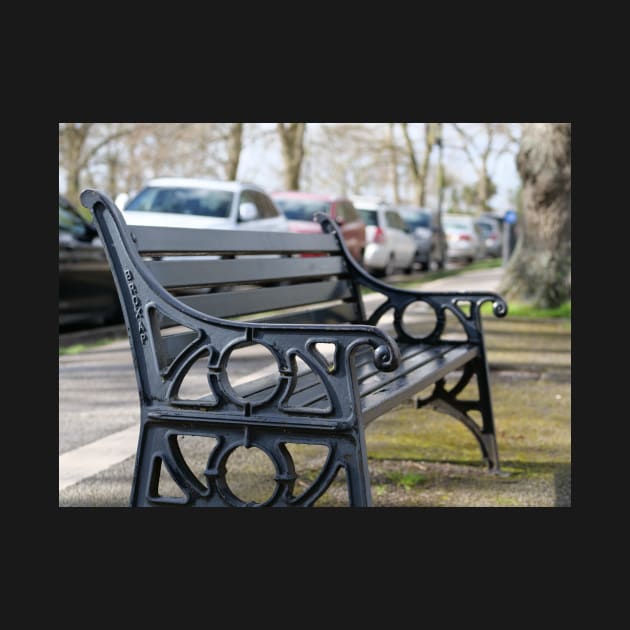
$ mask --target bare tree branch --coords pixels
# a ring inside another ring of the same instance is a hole
[[[470,164],[475,171],[479,178],[481,175],[481,168],[477,165],[475,157],[472,153],[469,148],[473,143],[472,139],[459,125],[455,123],[451,123],[452,126],[464,140],[463,145],[451,147],[462,150],[466,153]]]
[[[408,123],[400,123],[407,148],[407,154],[412,174],[413,174],[414,178],[419,178],[419,169],[415,153],[415,150],[408,131]]]
[[[77,166],[81,169],[85,168],[92,157],[103,147],[117,139],[133,133],[137,130],[132,127],[123,129],[104,138],[87,152],[79,162]]]

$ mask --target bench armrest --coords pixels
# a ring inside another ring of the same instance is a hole
[[[493,315],[504,318],[508,311],[507,302],[499,295],[492,292],[463,291],[437,292],[397,288],[375,278],[366,272],[354,259],[346,247],[337,225],[326,215],[319,213],[316,217],[324,231],[335,234],[345,257],[355,283],[366,287],[385,296],[386,300],[365,321],[371,325],[377,325],[382,316],[392,308],[394,315],[394,325],[398,341],[405,342],[421,341],[431,343],[439,341],[444,331],[446,320],[446,312],[450,311],[461,323],[470,343],[482,344],[482,328],[480,310],[483,303],[492,302]],[[423,302],[433,309],[435,316],[435,325],[431,333],[422,337],[414,337],[403,326],[405,311],[409,305],[418,302]]]

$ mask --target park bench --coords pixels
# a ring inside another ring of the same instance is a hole
[[[499,464],[480,311],[482,303],[492,301],[494,315],[503,317],[508,307],[498,294],[482,292],[427,292],[393,287],[370,276],[349,254],[335,221],[320,213],[321,234],[305,234],[129,226],[114,203],[99,191],[87,190],[81,194],[81,203],[91,210],[113,274],[125,316],[140,398],[141,424],[130,500],[131,506],[313,506],[343,468],[351,507],[372,505],[365,432],[369,423],[414,397],[417,408],[429,405],[460,420],[475,436],[488,469],[498,472]],[[258,448],[273,462],[275,487],[269,498],[258,503],[241,499],[227,481],[228,458],[237,447]],[[253,347],[270,354],[277,369],[239,386],[229,376],[229,359],[236,350]],[[323,445],[328,454],[318,475],[302,492],[296,494],[296,472],[289,445]],[[180,447],[181,435],[214,438],[202,476],[194,474]],[[206,394],[191,398],[182,387],[193,365],[203,359]],[[417,304],[431,315],[431,325],[419,336],[407,321]],[[181,490],[180,496],[162,495],[158,482],[163,466]],[[382,301],[369,313],[372,304],[360,289],[369,289]],[[461,334],[449,337],[446,322],[459,325]]]

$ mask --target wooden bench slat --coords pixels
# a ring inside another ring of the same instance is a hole
[[[179,287],[210,286],[228,284],[243,284],[268,281],[269,282],[322,278],[346,273],[345,264],[340,256],[329,257],[297,258],[243,258],[230,260],[186,259],[154,261],[147,261],[146,265],[161,284],[168,288]]]
[[[135,237],[138,251],[143,255],[164,255],[213,253],[218,254],[235,254],[297,253],[310,252],[334,253],[339,249],[334,236],[330,234],[299,234],[280,232],[260,232],[240,230],[212,230],[181,228],[130,226],[130,230]]]
[[[191,331],[187,331],[185,332],[162,336],[159,343],[161,358],[165,365],[169,365],[176,356],[195,339],[198,337],[198,333]]]
[[[283,286],[269,287],[238,291],[182,297],[177,298],[194,309],[219,317],[228,317],[281,309],[300,306],[339,299],[345,299],[351,297],[351,291],[347,281],[329,280],[325,281],[291,285],[290,288]]]
[[[474,346],[467,344],[460,346],[455,346],[446,354],[404,375],[404,382],[392,382],[362,398],[362,417],[365,425],[409,399],[411,392],[416,393],[429,386],[465,364],[478,354],[478,349]]]
[[[437,362],[453,349],[449,344],[438,347],[414,346],[408,346],[401,351],[402,360],[398,369],[393,372],[385,373],[377,369],[373,363],[371,351],[367,351],[358,355],[355,361],[360,394],[362,399],[369,397],[373,393],[379,391],[391,385],[401,388],[409,389],[405,384],[407,375],[422,366]],[[326,400],[326,391],[317,379],[307,379],[305,375],[300,377],[299,383],[293,396],[289,402],[294,405],[307,407]],[[407,384],[413,386],[411,380]]]
[[[354,304],[350,303],[346,303],[331,306],[292,313],[282,314],[261,318],[253,318],[252,321],[263,323],[307,324],[345,324],[354,322],[356,319],[356,310]]]
[[[366,425],[374,419],[408,399],[415,393],[429,386],[447,374],[459,368],[477,355],[477,348],[469,344],[455,345],[446,344],[434,347],[409,345],[401,349],[402,361],[400,366],[395,372],[383,373],[376,368],[371,360],[365,359],[372,355],[370,351],[359,354],[356,361],[364,421]],[[298,377],[298,383],[288,403],[288,407],[305,407],[314,409],[325,406],[327,398],[326,390],[317,376],[310,370],[304,368]],[[277,375],[274,374],[240,385],[239,394],[244,397],[254,397],[269,393],[277,381]]]

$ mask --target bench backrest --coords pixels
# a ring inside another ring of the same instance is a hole
[[[347,257],[334,233],[304,234],[234,230],[131,226],[124,221],[124,216],[106,196],[94,191],[85,192],[97,196],[104,206],[103,216],[94,215],[102,234],[106,234],[106,223],[123,233],[122,239],[135,250],[144,266],[163,288],[189,307],[211,316],[225,319],[242,318],[252,321],[299,323],[360,323],[365,319],[360,292],[349,274]],[[115,240],[104,237],[104,243],[112,268],[116,267]],[[167,327],[174,323],[164,317],[159,327]]]
[[[345,261],[334,234],[303,234],[131,226],[138,252],[145,260],[146,266],[162,286],[187,305],[206,314],[227,319],[244,316],[255,321],[280,321],[294,323],[328,323],[359,322],[361,318],[357,297],[349,277]],[[287,310],[300,306],[311,306],[301,312],[288,314]]]

